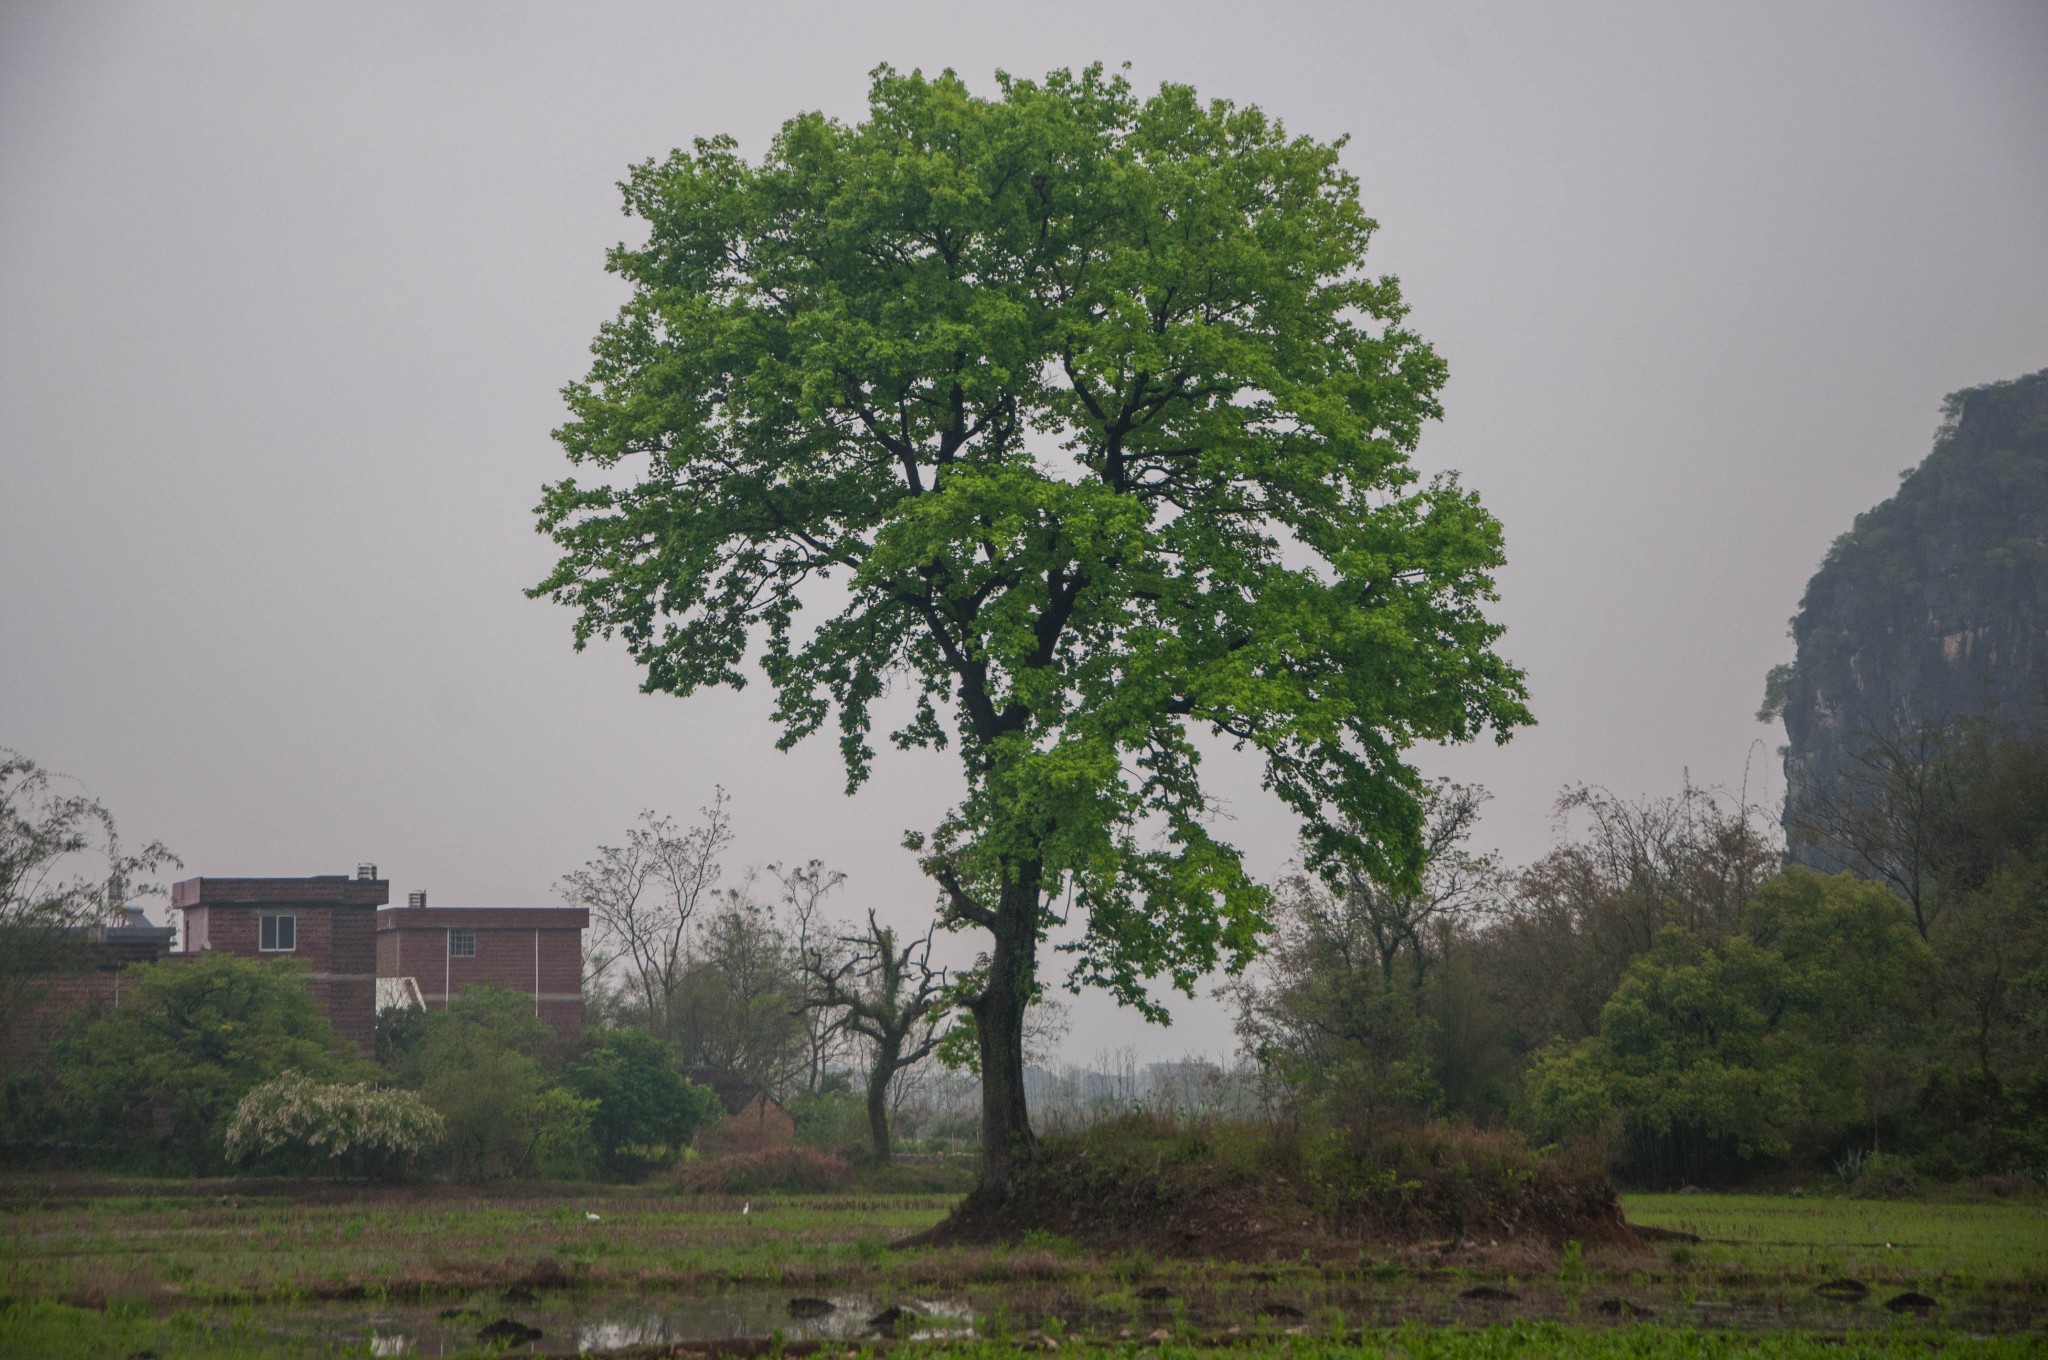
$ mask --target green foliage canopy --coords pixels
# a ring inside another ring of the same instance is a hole
[[[576,1095],[595,1103],[590,1130],[601,1168],[610,1176],[633,1179],[677,1161],[698,1128],[724,1113],[716,1095],[709,1089],[686,1081],[676,1067],[680,1054],[676,1046],[640,1029],[605,1031],[585,1057],[567,1067],[566,1084]]]
[[[1521,674],[1490,650],[1501,630],[1483,615],[1502,556],[1500,526],[1450,475],[1422,484],[1408,459],[1445,375],[1441,359],[1407,328],[1397,283],[1362,270],[1372,223],[1333,145],[1290,135],[1268,116],[1168,85],[1146,100],[1098,67],[1032,81],[999,76],[999,98],[974,98],[959,79],[879,68],[861,124],[806,113],[786,123],[758,164],[723,137],[633,168],[622,189],[647,238],[608,256],[632,295],[596,340],[589,378],[565,389],[572,416],[556,438],[592,479],[549,485],[537,513],[563,556],[535,590],[577,610],[576,637],[622,636],[652,692],[741,684],[757,644],[788,747],[836,719],[850,789],[868,776],[877,703],[896,680],[913,695],[897,746],[959,749],[965,799],[923,848],[949,923],[993,931],[980,1033],[1015,1052],[1049,900],[1070,893],[1080,921],[1072,975],[1151,1011],[1143,980],[1163,973],[1184,990],[1217,961],[1242,962],[1254,948],[1266,901],[1231,847],[1212,836],[1194,732],[1205,730],[1255,751],[1319,866],[1345,860],[1388,880],[1412,876],[1420,848],[1419,779],[1402,754],[1416,740],[1458,741],[1528,722]]]
[[[347,1077],[355,1066],[335,1055],[332,1028],[290,963],[259,962],[208,952],[193,960],[138,966],[124,973],[121,1003],[59,1046],[52,1057],[64,1095],[84,1127],[117,1152],[203,1173],[220,1167],[227,1122],[246,1093],[290,1068],[315,1081]]]
[[[589,1175],[595,1155],[590,1131],[595,1105],[553,1085],[543,1060],[559,1043],[551,1026],[535,1015],[530,995],[490,986],[461,990],[447,1008],[428,1012],[399,1026],[391,1062],[400,1079],[413,1086],[446,1124],[442,1149],[447,1169],[460,1179],[477,1180],[538,1173],[570,1176]]]
[[[1846,875],[1824,877],[1796,867],[1761,887],[1744,911],[1743,932],[1713,944],[1672,926],[1629,969],[1602,1011],[1599,1035],[1573,1047],[1556,1046],[1538,1057],[1531,1074],[1532,1103],[1539,1126],[1554,1136],[1588,1132],[1616,1118],[1639,1160],[1669,1171],[1692,1171],[1717,1146],[1744,1156],[1815,1152],[1814,1141],[1868,1120],[1883,1101],[1906,1096],[1888,1077],[1910,1069],[1902,1056],[1924,1007],[1916,990],[1929,974],[1933,958],[1901,902],[1884,888]]]

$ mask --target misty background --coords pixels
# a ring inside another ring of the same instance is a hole
[[[1416,327],[1450,362],[1446,420],[1425,432],[1419,465],[1458,468],[1507,528],[1500,652],[1528,670],[1538,724],[1505,746],[1422,753],[1422,766],[1494,792],[1476,843],[1520,864],[1548,847],[1559,788],[1583,780],[1629,796],[1676,791],[1683,774],[1776,802],[1780,730],[1753,721],[1766,668],[1792,655],[1784,624],[1829,542],[1926,454],[1945,392],[2048,367],[2048,5],[1575,5],[116,5],[40,3],[0,7],[0,739],[104,798],[131,839],[163,838],[197,875],[339,874],[365,859],[438,905],[535,904],[648,806],[687,820],[724,785],[739,837],[729,868],[818,857],[851,875],[836,904],[922,928],[932,896],[898,839],[937,820],[955,787],[950,756],[887,754],[851,800],[830,738],[779,755],[763,686],[684,699],[643,695],[620,645],[570,651],[570,611],[521,596],[552,564],[530,509],[567,465],[548,436],[593,334],[625,296],[601,257],[628,230],[614,186],[631,163],[723,131],[756,157],[783,120],[806,108],[859,119],[872,66],[955,68],[981,93],[994,74],[1126,60],[1141,91],[1168,80],[1269,111],[1298,133],[1351,139],[1344,158],[1381,228],[1373,266],[1401,277]],[[1220,1004],[1179,1002],[1173,1029],[1153,1029],[1098,996],[1076,1004],[1067,1057],[1128,1044],[1147,1057],[1232,1047]],[[1254,871],[1276,876],[1294,853],[1290,824],[1239,765],[1220,784]]]

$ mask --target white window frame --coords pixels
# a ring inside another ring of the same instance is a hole
[[[296,915],[285,913],[264,913],[259,916],[259,953],[289,953],[296,951]],[[289,935],[290,943],[279,944],[279,940]],[[270,942],[263,943],[266,935]],[[284,928],[280,929],[281,922]]]
[[[448,932],[448,952],[450,957],[475,958],[477,951],[477,940],[475,928],[450,928]],[[458,947],[466,944],[466,948]]]

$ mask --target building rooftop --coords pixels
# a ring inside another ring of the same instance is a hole
[[[278,905],[356,907],[378,907],[389,901],[389,880],[375,877],[331,875],[306,877],[257,877],[239,878],[198,877],[175,882],[171,892],[171,906],[181,909],[217,906],[265,906]]]

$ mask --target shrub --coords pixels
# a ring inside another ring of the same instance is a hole
[[[1668,926],[1628,969],[1601,1011],[1599,1034],[1574,1045],[1555,1044],[1536,1055],[1528,1080],[1537,1131],[1553,1139],[1605,1130],[1620,1133],[1618,1172],[1641,1184],[1729,1178],[1764,1158],[1814,1159],[1839,1129],[1867,1124],[1883,1112],[1873,1102],[1890,1055],[1913,1037],[1918,992],[1932,960],[1901,902],[1879,885],[1792,868],[1762,886],[1743,909],[1743,933],[1717,941]]]
[[[561,1044],[552,1026],[534,1014],[534,1001],[528,994],[495,987],[482,986],[463,989],[446,1008],[421,1011],[391,1010],[379,1016],[378,1056],[405,1085],[418,1086],[466,1054],[483,1048],[514,1053],[542,1066],[556,1056]]]
[[[551,1179],[583,1180],[593,1178],[598,1173],[600,1162],[599,1148],[593,1136],[593,1124],[598,1112],[598,1103],[557,1087],[539,1093],[530,1112],[533,1124],[532,1169],[540,1176]]]
[[[227,1156],[238,1163],[260,1158],[278,1158],[290,1163],[323,1162],[332,1174],[397,1175],[442,1139],[445,1121],[413,1092],[378,1089],[368,1084],[323,1084],[289,1071],[249,1092],[240,1101],[225,1134]]]
[[[1512,1136],[1438,1123],[1411,1125],[1383,1121],[1370,1129],[1219,1122],[1186,1126],[1142,1113],[1105,1123],[1080,1134],[1042,1139],[1035,1159],[1017,1174],[1002,1204],[965,1206],[930,1241],[1007,1241],[1034,1227],[1105,1249],[1141,1246],[1171,1254],[1240,1257],[1355,1254],[1357,1242],[1476,1236],[1598,1243],[1629,1240],[1628,1229],[1603,1172],[1586,1158],[1536,1154]]]
[[[1857,1198],[1874,1199],[1897,1199],[1916,1197],[1921,1190],[1910,1161],[1890,1154],[1877,1153],[1866,1159],[1851,1191]]]
[[[672,1044],[640,1029],[622,1029],[602,1034],[588,1054],[565,1072],[568,1086],[593,1106],[589,1130],[599,1166],[607,1176],[634,1180],[679,1160],[697,1128],[723,1113],[715,1093],[685,1080],[677,1069],[678,1049]]]
[[[545,1085],[540,1067],[534,1060],[479,1039],[448,1047],[430,1067],[419,1094],[446,1120],[444,1158],[448,1171],[458,1179],[473,1182],[501,1177],[533,1174],[536,1146],[550,1112],[543,1103]]]
[[[458,995],[449,1008],[427,1013],[419,1024],[393,1029],[396,1070],[446,1122],[442,1162],[449,1173],[468,1182],[541,1173],[583,1177],[590,1175],[596,1161],[590,1133],[596,1103],[554,1089],[541,1060],[558,1045],[552,1026],[534,1016],[530,996],[493,988],[472,988]]]
[[[289,1069],[319,1080],[350,1076],[353,1066],[334,1055],[332,1030],[292,965],[207,953],[195,960],[167,961],[135,968],[125,975],[123,1003],[59,1045],[52,1056],[70,1127],[101,1153],[202,1174],[219,1167],[227,1125],[245,1095]]]
[[[852,1160],[868,1154],[872,1142],[864,1098],[850,1091],[829,1089],[795,1096],[786,1106],[793,1119],[796,1139],[800,1144]]]

